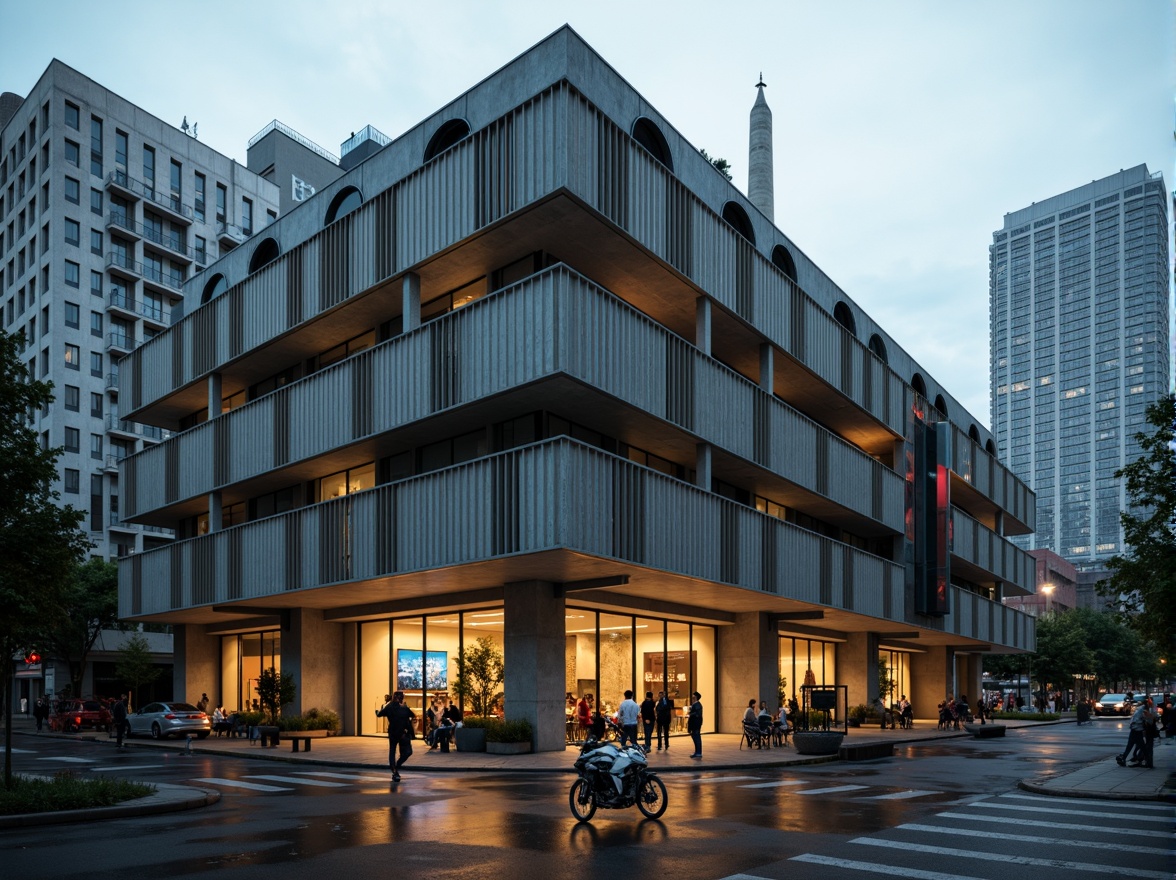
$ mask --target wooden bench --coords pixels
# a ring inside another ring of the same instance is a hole
[[[842,744],[838,751],[839,760],[852,761],[862,761],[888,757],[892,757],[894,753],[894,745],[890,742],[871,742],[873,743],[850,744]]]
[[[310,730],[308,731],[287,731],[286,735],[292,742],[292,752],[298,753],[300,744],[305,752],[311,751],[311,739],[324,738],[330,734],[325,730]]]

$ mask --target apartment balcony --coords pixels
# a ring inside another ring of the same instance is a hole
[[[137,347],[142,342],[126,334],[116,332],[112,332],[107,335],[107,341],[106,350],[114,354],[123,355]]]
[[[232,249],[241,244],[250,236],[239,226],[220,221],[217,225],[217,241],[224,252]]]
[[[106,298],[107,311],[127,318],[133,320],[139,317],[137,310],[137,304],[134,298],[124,293],[109,293]]]
[[[159,231],[146,227],[142,227],[142,237],[147,246],[173,259],[178,258],[180,262],[188,264],[192,262],[191,252],[186,240],[163,231]]]
[[[106,254],[105,266],[107,270],[128,280],[135,281],[139,280],[142,274],[142,265],[133,259],[130,255],[117,251],[111,251]]]
[[[138,239],[142,237],[142,226],[130,218],[125,212],[119,211],[111,211],[107,213],[105,226],[107,230],[115,229],[120,232],[123,236]]]
[[[110,393],[117,396],[119,388],[119,372],[112,372],[105,375],[104,388],[105,392]]]
[[[171,323],[170,314],[166,308],[151,301],[141,301],[123,293],[112,293],[107,296],[107,310],[113,313],[122,315],[132,319],[141,318],[146,322],[160,328],[166,328]]]
[[[122,460],[122,457],[111,454],[107,454],[105,457],[100,469],[108,474],[117,475],[119,471],[119,464]]]
[[[143,531],[143,527],[139,524],[129,523],[121,521],[112,521],[109,525],[108,530],[128,534],[137,534]]]
[[[128,439],[134,440],[140,437],[142,430],[142,426],[134,422],[120,419],[115,414],[109,413],[105,416],[105,427],[107,432],[113,435]]]
[[[193,222],[194,218],[192,210],[189,206],[183,205],[179,197],[161,190],[144,187],[144,198],[152,203],[153,207],[162,209],[165,214],[173,220],[189,225]]]
[[[171,296],[182,295],[184,278],[174,275],[165,269],[158,268],[146,263],[142,268],[142,277],[145,287],[149,287]]]
[[[106,185],[107,190],[137,201],[142,198],[143,190],[142,183],[128,175],[125,171],[116,170],[107,174]]]

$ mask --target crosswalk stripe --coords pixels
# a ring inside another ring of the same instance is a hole
[[[867,786],[855,785],[844,785],[817,789],[809,789],[796,791],[795,794],[800,795],[812,795],[833,793],[865,789]]]
[[[1061,838],[1003,833],[999,836],[1001,841],[1011,841],[1105,850],[1109,844],[1101,841],[1088,841],[1070,838]],[[991,841],[992,835],[987,830],[958,828],[913,823],[896,826],[901,830],[979,838]],[[1125,844],[1116,840],[1113,846],[1115,852],[1127,851],[1143,854],[1169,854],[1170,847],[1157,848]]]
[[[793,786],[806,784],[805,780],[783,780],[781,781],[752,784],[745,784],[737,787],[748,789],[758,789],[778,787],[789,786]]]
[[[292,788],[246,782],[239,780],[223,778],[199,778],[192,781],[225,786],[245,788],[251,790],[273,792],[294,791]]]
[[[1001,824],[1014,824],[1021,827],[1025,826],[1075,831],[1111,833],[1117,836],[1133,836],[1170,838],[1170,832],[1129,828],[1111,828],[1075,823],[1066,823],[1031,820],[1021,817],[988,816],[951,812],[936,813],[936,817]]]
[[[321,776],[334,779],[343,779],[361,782],[378,782],[385,783],[390,781],[390,776],[380,776],[349,774],[320,771],[297,771],[291,775],[300,776]]]
[[[1055,815],[1071,815],[1095,818],[1106,818],[1121,819],[1138,822],[1171,823],[1171,816],[1147,816],[1131,815],[1113,812],[1062,810],[991,801],[974,801],[968,805],[975,808],[1001,809],[1028,812],[1040,812]]]
[[[753,779],[758,778],[753,776],[725,776],[721,777],[697,777],[690,780],[696,784],[709,784],[731,782],[740,780]]]
[[[980,880],[980,878],[962,875],[944,873],[940,871],[924,871],[903,866],[890,866],[872,862],[857,861],[811,854],[802,854],[789,860],[828,866],[908,878],[915,880]]]
[[[937,791],[913,790],[906,790],[887,794],[872,796],[867,799],[907,799],[937,794],[941,793]]]
[[[89,768],[91,772],[109,772],[124,771],[142,769],[161,769],[164,765],[111,765],[113,766],[93,767]]]
[[[1092,799],[1087,798],[1071,798],[1011,793],[998,795],[1002,799],[1010,799],[1034,801],[1034,802],[1055,804],[1059,803],[1089,805]],[[1171,812],[1171,807],[1163,805],[1142,803],[1117,802],[1114,808],[1141,811],[1164,812]]]
[[[298,778],[290,776],[272,775],[251,775],[244,777],[250,779],[259,779],[276,782],[281,782],[322,787],[346,787],[347,783],[333,782],[329,781],[305,778]]]
[[[954,858],[967,858],[1069,870],[1090,872],[1147,878],[1151,880],[1171,880],[1171,873],[1135,869],[1113,864],[1097,864],[1020,856],[1002,852],[986,852],[934,846],[909,842],[870,838],[856,838],[849,843],[899,850],[946,856]]]
[[[56,761],[72,763],[95,763],[95,759],[76,757],[48,756],[35,759],[41,761]]]
[[[30,754],[35,753],[36,750],[30,749],[13,748],[10,750],[12,754]]]

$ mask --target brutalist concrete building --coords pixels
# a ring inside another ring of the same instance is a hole
[[[129,355],[120,372],[120,415],[173,433],[122,462],[126,518],[176,530],[176,543],[120,561],[121,615],[176,626],[176,693],[207,693],[231,708],[252,699],[256,676],[271,665],[298,680],[294,709],[336,708],[348,733],[379,734],[373,710],[396,688],[418,707],[437,696],[454,696],[459,657],[479,643],[502,655],[501,703],[507,716],[533,720],[539,750],[565,747],[567,694],[595,693],[606,708],[628,690],[705,695],[708,730],[735,731],[749,697],[772,702],[814,686],[845,685],[851,705],[877,696],[881,669],[927,713],[949,692],[978,693],[983,654],[1034,648],[1033,620],[999,600],[1033,588],[1034,561],[1006,538],[1033,529],[1034,497],[995,457],[992,438],[905,352],[570,28],[565,27],[368,157],[185,284],[185,315]]]

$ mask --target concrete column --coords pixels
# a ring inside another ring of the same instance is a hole
[[[420,276],[415,273],[409,272],[402,278],[402,332],[408,332],[417,328],[421,325],[421,309]]]
[[[208,693],[210,701],[218,702],[222,699],[220,637],[206,635],[201,624],[176,624],[173,628],[173,698],[178,701],[184,701],[194,704],[200,699],[202,693]]]
[[[504,702],[507,719],[526,718],[534,726],[534,751],[564,751],[566,744],[565,713],[565,602],[562,593],[553,583],[545,581],[525,581],[506,584],[504,592]]]
[[[695,344],[703,353],[709,356],[711,352],[712,320],[712,303],[705,297],[697,297],[696,302],[696,335]]]
[[[222,493],[213,491],[208,494],[209,520],[209,533],[218,532],[223,528],[222,507]]]
[[[345,655],[343,625],[324,621],[322,610],[307,608],[293,608],[288,611],[289,619],[289,630],[282,633],[281,657],[281,673],[293,675],[297,684],[294,702],[283,711],[300,714],[311,708],[330,709],[341,713],[343,708],[343,667],[354,662],[354,655]]]
[[[774,394],[774,347],[769,343],[764,343],[760,345],[760,364],[759,387],[766,392],[770,394]]]
[[[851,707],[862,704],[870,705],[878,695],[878,637],[876,633],[866,632],[848,633],[847,643],[837,646],[837,683],[847,685],[847,705]]]
[[[220,415],[223,397],[222,390],[222,378],[220,373],[211,373],[208,377],[207,381],[208,403],[208,419],[211,420]]]
[[[953,652],[942,646],[932,646],[924,653],[912,654],[911,662],[912,691],[909,695],[916,718],[924,719],[937,718],[937,705],[953,694]]]
[[[711,491],[713,472],[712,468],[713,454],[712,447],[705,443],[698,443],[696,447],[696,485],[706,491]]]
[[[734,625],[717,627],[717,645],[719,664],[718,693],[708,700],[704,694],[704,706],[709,703],[708,710],[714,712],[714,730],[721,733],[742,733],[742,717],[750,699],[767,702],[770,711],[776,713],[778,697],[779,657],[778,637],[768,615],[762,612],[737,613]]]

